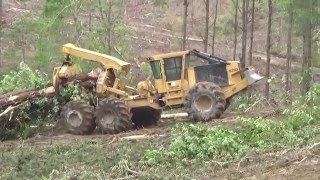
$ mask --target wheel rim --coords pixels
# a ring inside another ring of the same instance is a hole
[[[108,125],[112,124],[114,121],[115,117],[113,112],[111,111],[105,111],[100,119],[100,122],[103,127],[108,127]]]
[[[206,95],[202,95],[198,96],[195,100],[195,107],[200,111],[209,111],[212,107],[214,105],[214,101],[213,100],[210,96]]]
[[[74,127],[78,127],[82,124],[83,118],[81,114],[82,113],[80,113],[77,111],[74,110],[70,111],[67,115],[67,123]]]

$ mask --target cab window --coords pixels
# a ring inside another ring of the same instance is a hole
[[[164,58],[164,64],[166,79],[168,81],[180,80],[181,78],[182,59],[182,58],[180,55],[180,57]]]
[[[160,63],[159,59],[158,61],[150,61],[151,68],[153,73],[154,78],[156,79],[160,79],[161,77]]]

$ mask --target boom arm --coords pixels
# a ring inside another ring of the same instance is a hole
[[[190,53],[195,55],[209,62],[209,64],[215,64],[217,63],[228,64],[226,60],[223,59],[209,54],[202,52],[199,51],[195,49],[193,50],[191,50]]]
[[[71,55],[86,59],[92,61],[101,63],[106,69],[111,68],[115,69],[115,70],[127,72],[130,70],[130,63],[128,63],[115,57],[100,53],[77,47],[74,45],[70,43],[63,45],[62,50],[62,52],[68,55]]]

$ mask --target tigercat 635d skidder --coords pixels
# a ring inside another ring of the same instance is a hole
[[[251,68],[240,69],[239,61],[227,61],[217,57],[195,50],[176,52],[165,54],[155,55],[147,58],[150,63],[153,75],[152,81],[148,80],[139,82],[135,87],[126,86],[125,82],[117,75],[122,72],[127,73],[130,69],[130,64],[117,58],[77,47],[72,44],[67,44],[62,46],[62,50],[65,55],[65,59],[61,66],[54,69],[53,76],[53,82],[55,89],[57,95],[61,88],[68,86],[68,82],[73,79],[82,75],[79,65],[72,62],[70,56],[78,57],[83,59],[100,63],[104,69],[92,71],[86,78],[90,81],[84,82],[79,82],[78,85],[84,87],[95,95],[97,102],[93,103],[78,101],[71,101],[66,103],[62,109],[61,113],[65,127],[69,133],[76,134],[91,134],[97,125],[102,133],[108,133],[112,134],[121,132],[130,129],[133,124],[137,126],[144,126],[154,124],[160,119],[161,112],[164,107],[171,107],[184,106],[190,118],[199,121],[208,121],[220,117],[228,106],[231,97],[262,78]],[[73,81],[72,84],[78,84]]]

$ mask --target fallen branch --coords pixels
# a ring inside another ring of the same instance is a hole
[[[298,162],[298,163],[300,167],[301,163],[305,161],[308,157],[307,156],[305,157],[301,160]]]
[[[5,131],[4,131],[7,125],[12,119],[13,114],[14,110],[15,109],[19,107],[21,105],[16,105],[18,106],[10,106],[4,111],[0,114],[0,141],[4,140],[6,135]],[[19,123],[20,125],[20,121],[16,120]],[[6,116],[7,115],[9,116]]]
[[[149,139],[157,137],[163,137],[166,135],[155,135],[151,136],[151,135],[144,134],[142,135],[135,135],[131,136],[121,137],[120,140],[138,140]]]
[[[188,117],[188,114],[186,113],[176,113],[174,114],[163,114],[161,115],[161,119],[173,119],[184,118]]]
[[[220,162],[218,161],[212,161],[216,164],[217,164],[222,168],[226,165],[232,163],[233,161]]]
[[[144,135],[136,135],[124,137],[121,137],[120,140],[138,140],[150,138],[151,137],[146,134],[142,134]]]
[[[114,179],[117,180],[124,180],[131,179],[135,179],[136,176],[128,176],[126,177]]]
[[[247,112],[254,107],[264,99],[259,99],[261,100],[257,101],[245,110],[244,112]]]
[[[255,154],[255,151],[251,151],[248,153],[243,157],[242,157],[238,163],[236,171],[237,170],[238,172],[240,168],[242,163],[246,160],[252,158],[251,156],[252,156],[254,152]]]
[[[0,114],[0,118],[7,114],[18,107],[19,106],[9,106],[7,109]]]
[[[310,152],[314,155],[320,155],[320,142],[314,144],[308,148],[309,152]]]
[[[117,137],[114,137],[108,144],[110,145],[111,144],[116,141]]]
[[[127,171],[133,174],[140,175],[138,176],[152,177],[160,178],[160,177],[154,174],[153,175],[151,174],[146,173],[142,172],[138,172],[131,169],[129,167],[127,163],[125,163],[125,167]]]

